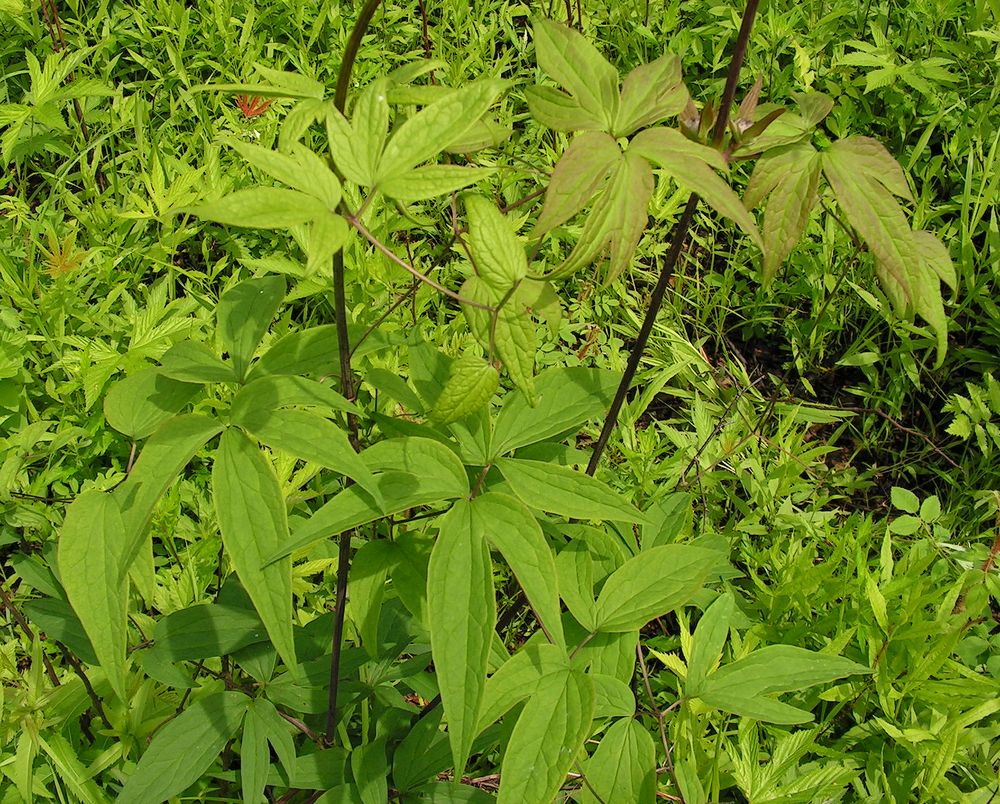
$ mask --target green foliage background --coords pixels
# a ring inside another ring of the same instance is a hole
[[[102,2],[59,5],[67,52],[55,56],[41,6],[0,1],[0,281],[0,539],[6,624],[0,632],[0,800],[246,800],[266,789],[274,801],[492,799],[499,774],[526,786],[500,792],[515,800],[649,801],[656,792],[689,801],[989,801],[997,794],[1000,720],[997,427],[998,113],[1000,8],[994,0],[859,4],[835,0],[763,4],[752,35],[739,95],[763,78],[762,102],[794,105],[792,93],[821,92],[836,102],[814,140],[821,147],[855,135],[877,138],[902,165],[912,228],[933,231],[948,248],[958,280],[944,295],[946,355],[939,323],[900,311],[828,193],[806,222],[805,236],[765,284],[759,249],[713,209],[702,204],[599,477],[615,505],[643,512],[640,527],[577,523],[579,498],[538,500],[565,534],[590,544],[591,563],[561,552],[533,587],[515,558],[539,542],[523,519],[490,536],[498,557],[455,540],[431,557],[431,546],[461,518],[470,532],[522,509],[538,478],[517,479],[526,466],[584,465],[610,390],[570,428],[516,441],[495,487],[431,525],[403,521],[420,497],[354,538],[341,719],[332,748],[323,748],[337,544],[306,538],[293,560],[288,536],[335,495],[399,494],[385,478],[401,466],[389,450],[362,464],[326,418],[294,419],[316,452],[252,418],[260,398],[226,383],[249,368],[249,379],[337,372],[331,279],[311,231],[233,228],[189,215],[195,206],[269,181],[247,146],[275,147],[297,106],[285,96],[251,108],[207,84],[271,85],[296,73],[300,94],[331,90],[357,9],[335,2]],[[528,88],[541,81],[530,21],[541,13],[564,19],[565,10],[503,1],[427,3],[427,33],[416,6],[383,4],[358,54],[351,94],[424,56],[439,60],[434,81],[451,87],[485,79],[510,82],[493,115],[512,136],[473,156],[478,191],[501,205],[526,239],[542,207],[536,193],[571,140],[530,117]],[[457,304],[422,286],[355,353],[364,439],[409,435],[416,420],[461,421],[466,411],[430,398],[442,354],[460,359],[482,395],[528,393],[528,371],[487,372]],[[688,191],[666,181],[657,184],[635,260],[606,286],[591,268],[559,283],[562,314],[540,331],[534,383],[565,366],[621,372]],[[671,51],[698,105],[719,96],[743,9],[726,2],[582,3],[584,34],[622,74]],[[176,373],[202,371],[205,393],[185,423],[194,458],[147,514],[154,544],[146,575],[107,579],[98,535],[132,527],[100,491],[125,498],[157,424],[129,394],[153,393],[159,364]],[[437,621],[422,573],[482,598],[496,584],[498,639],[475,646],[492,672],[479,691],[492,718],[461,720],[429,659],[453,634],[411,631],[415,608]],[[640,636],[639,666],[609,630],[578,650],[602,657],[604,682],[568,668],[534,632],[545,578],[591,566],[610,591],[563,603],[573,616],[557,622],[570,646],[585,638],[588,616]],[[452,257],[452,203],[448,197],[376,208],[369,226],[408,261],[434,267],[434,279],[457,290],[464,274]],[[406,290],[408,276],[357,236],[344,249],[352,343]],[[660,611],[611,611],[612,591],[655,587],[678,545],[729,555],[729,564],[685,606],[660,599]],[[591,738],[572,766],[551,760],[549,779],[527,769],[524,746],[554,721],[557,701],[566,733]],[[221,296],[261,277],[275,317],[242,345],[244,307],[228,331]],[[269,522],[273,562],[247,558],[261,544],[212,497],[233,476],[254,522]],[[546,690],[521,705],[498,671],[508,650],[546,669]],[[584,218],[554,226],[535,256],[554,268],[583,234]],[[219,431],[210,417],[225,410],[272,451],[229,429],[216,456],[198,447]],[[631,537],[656,554],[648,580],[620,546]],[[467,497],[471,480],[458,465],[433,499]],[[88,622],[114,619],[124,603],[129,625],[95,643]],[[735,161],[729,177],[742,198],[754,163]],[[328,132],[302,124],[303,144],[322,155]],[[289,349],[283,337],[313,331],[314,350]],[[391,533],[409,535],[393,558],[381,554]],[[465,785],[451,786],[448,773],[468,759]],[[455,208],[474,228],[475,201]],[[813,656],[848,663],[809,670]],[[448,457],[403,455],[439,468]],[[527,534],[525,544],[504,545],[507,533]],[[484,572],[447,572],[447,561]],[[624,779],[614,768],[647,768]],[[267,628],[287,613],[287,631]]]

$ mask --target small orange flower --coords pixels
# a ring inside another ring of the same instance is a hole
[[[248,119],[262,115],[268,109],[272,102],[269,98],[266,100],[257,96],[237,95],[235,99],[236,106],[240,109],[244,117]]]

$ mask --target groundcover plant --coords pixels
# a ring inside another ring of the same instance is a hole
[[[2,511],[0,801],[552,802],[991,801],[998,793],[1000,478],[995,467],[997,211],[997,3],[920,4],[640,3],[379,2],[30,2],[3,1],[0,157],[5,169],[0,258],[0,504]]]

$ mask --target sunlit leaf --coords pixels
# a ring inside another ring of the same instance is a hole
[[[476,735],[496,614],[490,555],[481,523],[473,514],[469,502],[459,501],[439,522],[439,535],[431,555],[428,576],[428,608],[432,650],[439,688],[448,725],[448,731],[456,774],[461,775]]]
[[[291,563],[289,558],[266,565],[264,559],[288,543],[288,528],[285,504],[277,478],[257,446],[235,427],[223,433],[214,461],[212,475],[212,491],[226,552],[264,624],[277,652],[291,669],[297,668],[292,631]]]

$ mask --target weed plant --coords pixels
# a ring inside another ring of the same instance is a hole
[[[997,279],[1000,8],[995,0],[928,2],[683,3],[333,2],[0,0],[0,609],[0,801],[401,801],[951,801],[984,804],[997,798],[1000,761],[1000,512]]]

